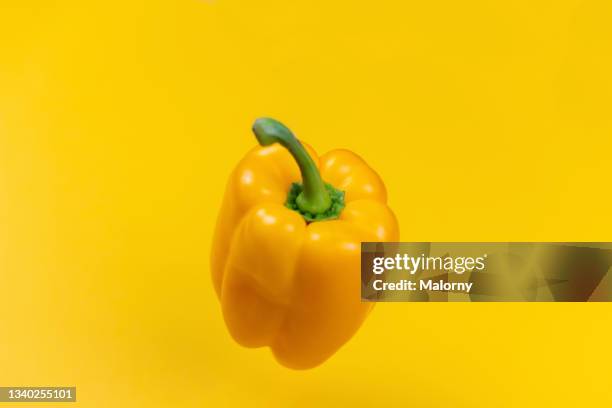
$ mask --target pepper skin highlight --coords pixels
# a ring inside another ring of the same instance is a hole
[[[313,150],[296,139],[289,129],[274,119],[264,118],[256,120],[253,130],[260,145],[249,152],[237,166],[230,177],[215,231],[211,261],[213,283],[221,304],[224,318],[230,333],[237,342],[246,347],[268,346],[281,364],[294,369],[307,369],[319,365],[332,355],[355,334],[371,309],[373,303],[362,303],[360,299],[360,243],[367,241],[399,241],[399,230],[396,218],[386,204],[386,189],[380,177],[357,155],[347,150],[334,150],[318,158]]]

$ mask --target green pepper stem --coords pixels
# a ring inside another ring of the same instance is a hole
[[[300,142],[287,127],[275,119],[267,118],[261,118],[256,120],[253,126],[253,131],[258,141],[261,146],[267,146],[278,143],[288,150],[298,164],[301,173],[303,185],[303,190],[297,198],[296,202],[300,210],[314,214],[321,214],[328,210],[332,204],[330,196],[321,177],[318,169],[313,160]]]

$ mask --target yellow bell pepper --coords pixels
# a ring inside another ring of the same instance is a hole
[[[253,149],[237,166],[230,178],[216,227],[212,252],[212,276],[215,289],[221,301],[224,319],[233,338],[243,346],[254,347],[269,346],[279,362],[288,367],[299,369],[311,368],[326,360],[354,335],[371,309],[372,303],[360,302],[360,243],[366,241],[397,241],[400,235],[396,218],[386,203],[386,189],[380,177],[357,155],[347,150],[334,150],[318,158],[312,149],[301,144],[285,126],[272,119],[264,118],[256,121],[253,130],[261,146]]]

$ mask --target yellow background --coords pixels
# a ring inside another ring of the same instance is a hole
[[[405,240],[612,240],[610,177],[612,158],[612,3],[606,0],[281,1],[277,0],[56,1],[4,0],[0,3],[0,385],[77,385],[79,407],[307,406],[524,407],[539,406],[610,406],[611,306],[607,304],[379,304],[358,334],[326,364],[309,372],[293,372],[278,365],[267,350],[248,350],[235,345],[225,329],[210,280],[208,262],[214,221],[229,170],[254,143],[249,127],[254,118],[266,114],[283,120],[320,152],[343,146],[360,153],[384,178]]]

